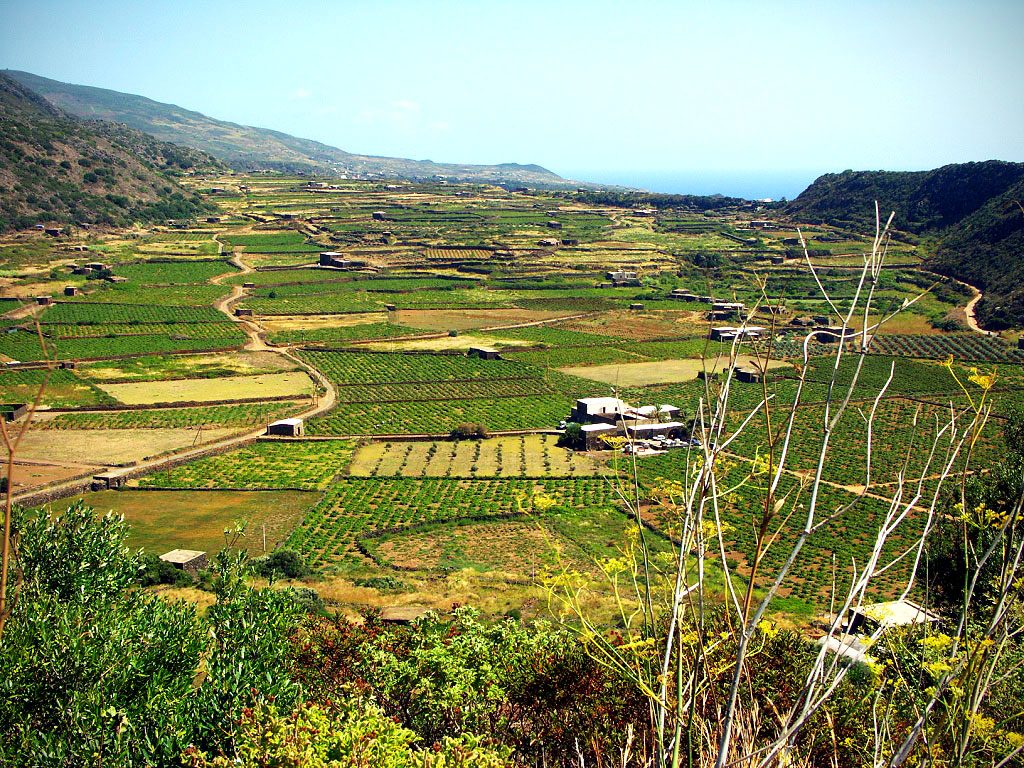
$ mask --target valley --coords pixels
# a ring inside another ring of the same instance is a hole
[[[277,546],[297,552],[318,576],[309,584],[348,612],[384,597],[352,585],[387,577],[403,585],[394,602],[437,606],[437,583],[450,583],[449,602],[474,601],[543,614],[538,602],[561,551],[586,573],[613,554],[633,522],[628,499],[640,495],[651,548],[670,552],[674,526],[654,512],[661,484],[685,477],[691,451],[647,440],[650,456],[623,455],[621,437],[565,447],[565,423],[579,399],[612,397],[634,405],[673,405],[679,427],[650,431],[698,436],[700,415],[728,378],[749,372],[731,384],[727,429],[735,429],[766,398],[792,403],[805,346],[811,357],[795,424],[803,437],[786,484],[811,468],[827,397],[828,368],[841,347],[830,334],[841,321],[815,281],[837,306],[857,294],[869,233],[795,220],[778,207],[738,201],[711,208],[595,203],[585,191],[511,191],[488,185],[319,180],[274,174],[193,174],[179,180],[211,214],[135,227],[66,227],[56,238],[33,228],[0,237],[2,310],[0,398],[10,409],[41,396],[37,410],[10,423],[26,433],[15,454],[14,501],[28,506],[82,496],[99,509],[124,513],[133,529],[128,543],[154,551],[215,548],[221,530],[248,521],[243,546],[256,556]],[[918,246],[896,239],[874,290],[871,325],[903,308],[871,332],[857,409],[843,417],[829,452],[824,488],[830,506],[849,508],[809,543],[782,592],[784,611],[799,622],[822,611],[834,581],[850,577],[834,556],[861,561],[897,466],[914,473],[908,447],[929,437],[921,415],[971,411],[970,393],[958,385],[975,369],[993,372],[992,413],[972,460],[993,455],[1002,418],[1024,398],[1023,353],[1012,330],[992,336],[968,327],[971,288],[927,270]],[[727,449],[742,491],[722,509],[729,522],[729,562],[737,580],[749,577],[752,552],[743,504],[757,504],[758,484],[741,478],[765,455],[767,425],[754,421]],[[885,384],[890,366],[895,370],[878,408],[870,489],[864,486],[868,439],[859,413]],[[903,566],[888,571],[872,589],[887,598],[908,573]],[[266,434],[281,419],[299,419],[301,435]],[[915,535],[913,515],[892,538],[894,545]],[[733,340],[738,326],[761,330]]]

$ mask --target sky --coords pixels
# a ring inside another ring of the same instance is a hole
[[[361,153],[469,163],[535,162],[565,176],[670,191],[735,193],[740,187],[795,194],[820,173],[854,169],[920,170],[948,163],[997,159],[1024,162],[1024,0],[767,1],[569,2],[527,0],[324,2],[148,0],[0,0],[0,68],[21,69],[55,79],[139,94],[234,122],[271,128]]]

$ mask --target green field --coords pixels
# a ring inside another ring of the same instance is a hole
[[[167,471],[149,475],[140,481],[141,486],[159,488],[205,488],[324,490],[334,477],[345,472],[353,452],[352,444],[343,441],[299,442],[262,442],[221,455],[202,459]]]
[[[768,373],[764,385],[733,385],[726,428],[735,428],[767,394],[774,399],[773,429],[794,396],[807,328],[790,321],[829,312],[813,278],[792,252],[793,225],[762,232],[744,226],[751,213],[724,200],[707,211],[673,206],[646,214],[570,192],[514,193],[490,187],[404,183],[395,191],[375,182],[346,181],[329,194],[311,193],[304,177],[246,176],[251,192],[210,197],[222,209],[220,221],[181,231],[88,236],[88,258],[109,263],[111,275],[73,275],[54,244],[0,243],[7,296],[55,295],[56,305],[38,311],[46,352],[23,309],[0,328],[0,356],[28,362],[48,356],[77,361],[77,369],[53,371],[42,403],[71,410],[41,415],[32,438],[52,455],[72,456],[67,436],[81,442],[130,436],[137,453],[157,430],[181,430],[179,438],[250,430],[307,409],[314,385],[295,358],[323,373],[335,391],[334,409],[306,422],[307,435],[358,440],[266,441],[142,477],[141,489],[95,497],[120,500],[145,545],[160,548],[166,538],[187,538],[187,519],[195,520],[202,549],[213,549],[231,516],[277,514],[256,500],[284,505],[272,538],[287,541],[323,572],[374,573],[409,568],[428,574],[469,567],[524,578],[551,564],[555,546],[579,568],[616,550],[628,521],[606,476],[614,460],[561,449],[552,434],[509,435],[459,443],[443,439],[462,424],[482,425],[489,432],[553,429],[580,397],[615,395],[635,405],[672,403],[688,418],[719,393],[720,382],[692,380],[698,370],[727,354],[731,346],[707,341],[709,326],[737,321],[708,318],[708,304],[671,298],[676,287],[750,305],[763,297],[785,308],[770,339],[740,347],[741,356],[766,353],[786,364]],[[902,241],[893,246],[897,267],[881,272],[869,321],[913,298],[914,303],[873,338],[850,409],[832,432],[824,502],[829,507],[850,499],[866,479],[864,411],[895,368],[872,435],[872,489],[889,493],[900,469],[919,470],[928,436],[949,413],[964,414],[968,399],[942,362],[951,355],[959,378],[995,370],[994,414],[974,453],[982,465],[996,458],[1001,418],[1024,402],[1024,377],[1014,340],[952,330],[970,293],[920,270],[918,246]],[[882,502],[869,496],[807,548],[784,594],[804,607],[821,600],[832,577],[832,552],[845,563],[866,553]],[[813,469],[836,346],[812,341],[811,362],[794,428],[791,471]],[[805,229],[822,279],[840,304],[857,290],[855,267],[868,241],[855,234],[813,224]],[[742,570],[750,553],[750,518],[758,504],[757,489],[748,484],[723,503],[731,530],[727,557]],[[29,400],[45,377],[42,371],[0,370],[0,399],[10,404]],[[735,473],[768,450],[763,416],[729,446]],[[639,460],[642,484],[686,475],[682,451]],[[336,250],[367,267],[346,272],[313,266],[319,250]],[[214,305],[237,291],[236,307],[254,310],[251,324],[232,322]],[[639,285],[612,287],[609,271],[637,271]],[[494,346],[503,359],[484,360],[464,354],[472,346]],[[534,515],[531,498],[538,494],[558,499],[555,507]],[[849,382],[855,362],[846,348],[837,381]],[[879,581],[879,595],[896,587],[896,568]],[[239,181],[189,180],[198,190]],[[792,539],[794,523],[782,531],[778,552]],[[909,541],[913,519],[895,541]],[[63,297],[62,286],[75,286],[81,294]],[[248,402],[202,405],[215,398]]]
[[[130,526],[128,545],[158,554],[174,549],[195,549],[212,554],[224,547],[226,542],[224,531],[243,521],[248,523],[245,534],[235,543],[255,555],[263,553],[263,529],[266,528],[268,551],[284,540],[310,507],[316,502],[316,494],[296,491],[267,491],[251,492],[219,491],[157,491],[123,490],[88,493],[82,499],[100,513],[110,511],[124,516]]]

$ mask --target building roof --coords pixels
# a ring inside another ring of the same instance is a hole
[[[858,608],[851,608],[851,615],[861,615],[876,622],[884,627],[907,626],[915,624],[930,623],[938,621],[940,617],[912,601],[904,599],[865,605]]]
[[[667,429],[676,429],[685,426],[681,422],[673,421],[668,422],[657,422],[642,424],[628,425],[627,429],[634,432],[653,431]]]
[[[825,635],[817,641],[819,645],[823,645],[829,650],[852,661],[859,662],[865,662],[869,660],[866,646],[854,635],[843,634],[839,635]]]
[[[597,423],[593,424],[585,424],[580,426],[581,432],[595,432],[616,431],[618,427],[608,424]]]
[[[303,418],[294,417],[292,418],[286,418],[273,422],[268,426],[301,426],[303,422]]]
[[[203,551],[183,549],[175,549],[160,556],[160,559],[172,563],[187,563],[192,561],[201,556],[205,556],[207,554]]]
[[[588,414],[592,414],[612,412],[622,412],[628,409],[628,405],[620,399],[612,397],[593,397],[591,398],[582,398],[577,400],[577,408],[581,408]]]

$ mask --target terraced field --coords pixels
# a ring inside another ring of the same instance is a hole
[[[776,333],[740,354],[772,353],[765,385],[734,385],[727,428],[740,423],[768,393],[780,414],[793,399],[808,326],[791,322],[835,323],[810,274],[789,256],[791,229],[755,233],[743,226],[752,214],[741,208],[635,210],[565,192],[510,193],[493,188],[345,181],[328,195],[311,192],[306,179],[264,175],[247,178],[248,194],[213,196],[220,220],[186,230],[81,234],[58,247],[46,240],[2,242],[0,353],[5,361],[65,361],[69,367],[52,370],[0,367],[0,401],[8,405],[31,402],[41,386],[43,408],[27,436],[15,488],[44,485],[197,444],[222,451],[172,468],[155,461],[133,489],[88,496],[100,507],[124,511],[135,530],[133,543],[155,549],[220,547],[223,528],[241,516],[251,520],[245,547],[261,552],[263,525],[270,545],[288,545],[325,573],[371,576],[409,570],[433,577],[461,568],[496,571],[512,580],[536,579],[561,556],[586,573],[596,573],[593,559],[615,554],[629,525],[612,469],[616,456],[567,450],[550,432],[582,396],[616,396],[637,405],[675,403],[687,423],[702,403],[717,397],[721,381],[694,381],[695,372],[728,354],[731,346],[706,340],[711,325],[738,321],[708,318],[708,304],[671,298],[673,288],[751,305],[765,293],[786,312],[775,316]],[[866,405],[889,382],[873,434],[872,494],[889,492],[901,466],[911,474],[922,466],[921,446],[937,422],[970,406],[962,385],[994,372],[992,419],[974,452],[977,463],[998,457],[1001,418],[1024,401],[1024,382],[1014,338],[948,331],[970,293],[920,272],[915,246],[900,242],[894,255],[900,267],[882,272],[876,294],[883,310],[925,293],[873,338],[850,409],[833,433],[823,504],[828,510],[853,499],[865,481]],[[784,594],[810,611],[821,606],[834,573],[841,583],[849,563],[864,557],[884,502],[870,493],[810,544]],[[809,343],[811,363],[797,415],[788,491],[812,468],[835,356],[834,344]],[[837,302],[853,296],[864,239],[813,225],[814,261]],[[749,565],[751,520],[760,502],[758,483],[746,482],[722,502],[729,530],[727,558],[743,573]],[[691,471],[681,450],[637,460],[645,500],[654,500],[659,478],[681,479]],[[757,420],[728,450],[737,478],[767,451],[766,423]],[[302,416],[307,437],[247,444],[269,421]],[[365,266],[349,270],[319,268],[318,253],[328,249]],[[449,433],[468,426],[488,432],[529,431],[479,440],[448,440]],[[646,523],[656,531],[672,531],[655,506],[645,506]],[[877,594],[891,594],[903,574],[897,567],[879,580]],[[232,179],[186,178],[196,189],[239,185]],[[466,356],[471,347],[496,347],[502,360]],[[610,272],[637,272],[636,284],[613,286]],[[919,519],[911,517],[892,545],[909,542]],[[855,363],[848,349],[837,380],[849,382]],[[77,263],[103,262],[87,275],[69,269],[72,253]],[[794,539],[796,517],[781,532],[777,552]],[[652,532],[653,549],[666,553],[669,539]],[[54,297],[49,306],[21,304],[41,294]],[[752,322],[767,327],[773,321],[762,312]],[[73,243],[89,251],[60,251]]]

